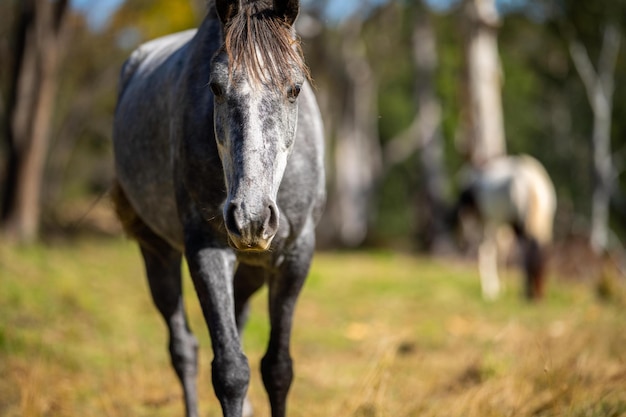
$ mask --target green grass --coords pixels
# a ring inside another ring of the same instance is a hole
[[[528,304],[521,299],[518,272],[505,272],[506,291],[496,303],[482,302],[475,265],[454,260],[435,260],[388,252],[357,253],[318,254],[298,306],[292,346],[297,373],[290,397],[290,416],[412,417],[417,416],[556,416],[593,417],[626,415],[626,311],[623,305],[599,303],[589,285],[551,279],[548,298],[540,304]],[[0,417],[63,416],[161,416],[184,415],[179,385],[169,365],[165,329],[149,298],[138,251],[130,241],[114,240],[88,240],[48,247],[18,248],[0,244]],[[254,372],[249,393],[259,417],[270,415],[257,366],[267,341],[266,291],[253,299],[253,313],[243,341]],[[199,386],[202,416],[221,416],[210,385],[211,352],[206,327],[187,277],[185,281],[190,322],[201,343]]]

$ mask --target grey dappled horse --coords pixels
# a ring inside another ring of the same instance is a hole
[[[269,313],[271,328],[267,350],[260,367],[274,417],[285,416],[287,394],[294,376],[289,346],[295,303],[309,270],[315,244],[314,228],[324,205],[323,134],[321,119],[293,27],[300,6],[297,0],[218,0],[209,2],[208,12],[199,29],[167,36],[140,46],[125,63],[121,76],[121,85],[114,126],[114,147],[117,181],[112,198],[126,231],[138,240],[153,298],[169,329],[169,348],[173,366],[183,386],[187,416],[198,416],[196,385],[197,361],[197,341],[188,327],[181,291],[181,261],[184,254],[209,329],[213,351],[212,378],[214,389],[226,417],[240,417],[243,413],[251,369],[241,347],[241,335],[246,319],[249,297],[265,284],[269,287]]]

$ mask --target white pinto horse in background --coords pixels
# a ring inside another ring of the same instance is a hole
[[[520,246],[525,276],[525,294],[528,299],[540,299],[544,294],[545,268],[548,248],[552,241],[554,219],[556,208],[556,195],[553,184],[545,168],[535,158],[526,155],[495,158],[479,168],[469,169],[465,176],[455,211],[455,218],[463,223],[468,216],[477,219],[482,229],[481,241],[478,249],[479,267],[483,297],[489,300],[497,298],[501,290],[498,268],[497,232],[504,226],[510,226],[514,231]]]

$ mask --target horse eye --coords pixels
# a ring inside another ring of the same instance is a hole
[[[215,82],[211,82],[209,86],[213,94],[216,98],[221,98],[223,95],[224,94],[223,89],[219,84]]]
[[[299,84],[295,84],[297,85],[294,85],[289,88],[287,93],[289,100],[293,102],[297,98],[300,93],[301,89],[301,87]]]

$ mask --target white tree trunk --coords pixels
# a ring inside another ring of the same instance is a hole
[[[375,184],[380,172],[381,162],[381,153],[378,135],[377,112],[377,87],[374,75],[366,56],[365,48],[361,40],[361,20],[352,18],[344,29],[342,53],[348,79],[346,104],[340,123],[335,151],[335,220],[337,237],[342,245],[352,247],[362,244],[367,235],[371,214],[371,202]]]
[[[611,152],[611,127],[614,86],[614,72],[621,41],[621,34],[617,26],[609,23],[605,28],[603,41],[598,61],[597,72],[593,67],[586,48],[578,41],[572,38],[569,42],[569,48],[572,59],[584,85],[593,114],[594,120],[592,138],[592,144],[594,183],[592,202],[590,242],[592,249],[599,254],[608,248],[609,226],[609,209],[614,179],[614,170]]]
[[[473,165],[479,165],[494,157],[506,154],[503,115],[501,99],[501,92],[502,76],[497,43],[497,29],[500,23],[495,6],[495,0],[464,0],[464,18],[466,22],[465,45],[466,67],[466,87],[465,142],[463,146],[463,151]]]

